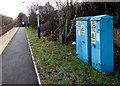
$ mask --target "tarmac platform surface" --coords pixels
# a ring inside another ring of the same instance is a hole
[[[3,51],[2,56],[2,84],[25,84],[29,86],[30,85],[35,86],[39,86],[36,73],[34,67],[31,54],[30,52],[30,48],[29,47],[27,38],[25,29],[24,27],[20,27],[10,42],[7,46],[5,50]]]

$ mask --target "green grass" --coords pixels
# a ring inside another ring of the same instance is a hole
[[[39,74],[42,84],[120,84],[120,71],[116,71],[113,73],[106,75],[104,75],[100,73],[93,68],[75,57],[76,56],[75,51],[75,46],[69,46],[61,44],[58,42],[48,41],[47,38],[43,37],[40,39],[38,39],[36,30],[30,28],[26,28],[27,32],[30,42],[33,52],[37,66]],[[67,53],[71,53],[71,55],[67,55]]]

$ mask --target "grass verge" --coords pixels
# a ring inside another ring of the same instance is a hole
[[[26,28],[27,32],[30,42],[33,51],[33,55],[34,55],[38,70],[42,85],[43,84],[120,84],[120,70],[117,70],[113,73],[106,75],[104,75],[100,73],[93,68],[75,57],[75,46],[69,46],[61,44],[58,42],[48,41],[47,38],[43,37],[40,38],[42,39],[38,39],[36,30],[30,28]]]

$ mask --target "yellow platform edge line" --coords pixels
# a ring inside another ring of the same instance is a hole
[[[18,30],[19,27],[15,27],[13,28],[5,34],[4,35],[0,37],[0,55],[1,55],[11,40]]]

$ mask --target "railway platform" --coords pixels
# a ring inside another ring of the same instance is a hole
[[[9,42],[5,42],[6,46],[3,50],[3,48],[1,48],[0,62],[2,62],[2,64],[0,66],[1,68],[0,69],[2,72],[2,73],[0,72],[2,75],[0,75],[0,77],[2,76],[2,80],[0,80],[1,81],[2,81],[3,86],[6,85],[12,85],[12,84],[16,86],[17,85],[34,86],[39,86],[37,75],[36,73],[32,59],[32,58],[29,45],[28,42],[27,35],[26,37],[26,32],[24,27],[19,27],[21,28],[13,29],[15,30],[12,29],[14,33],[10,36],[8,37],[8,34],[6,38],[7,41],[9,40]],[[3,42],[3,40],[2,43],[4,46]],[[4,37],[3,39],[5,39]],[[10,37],[10,40],[9,38]]]

